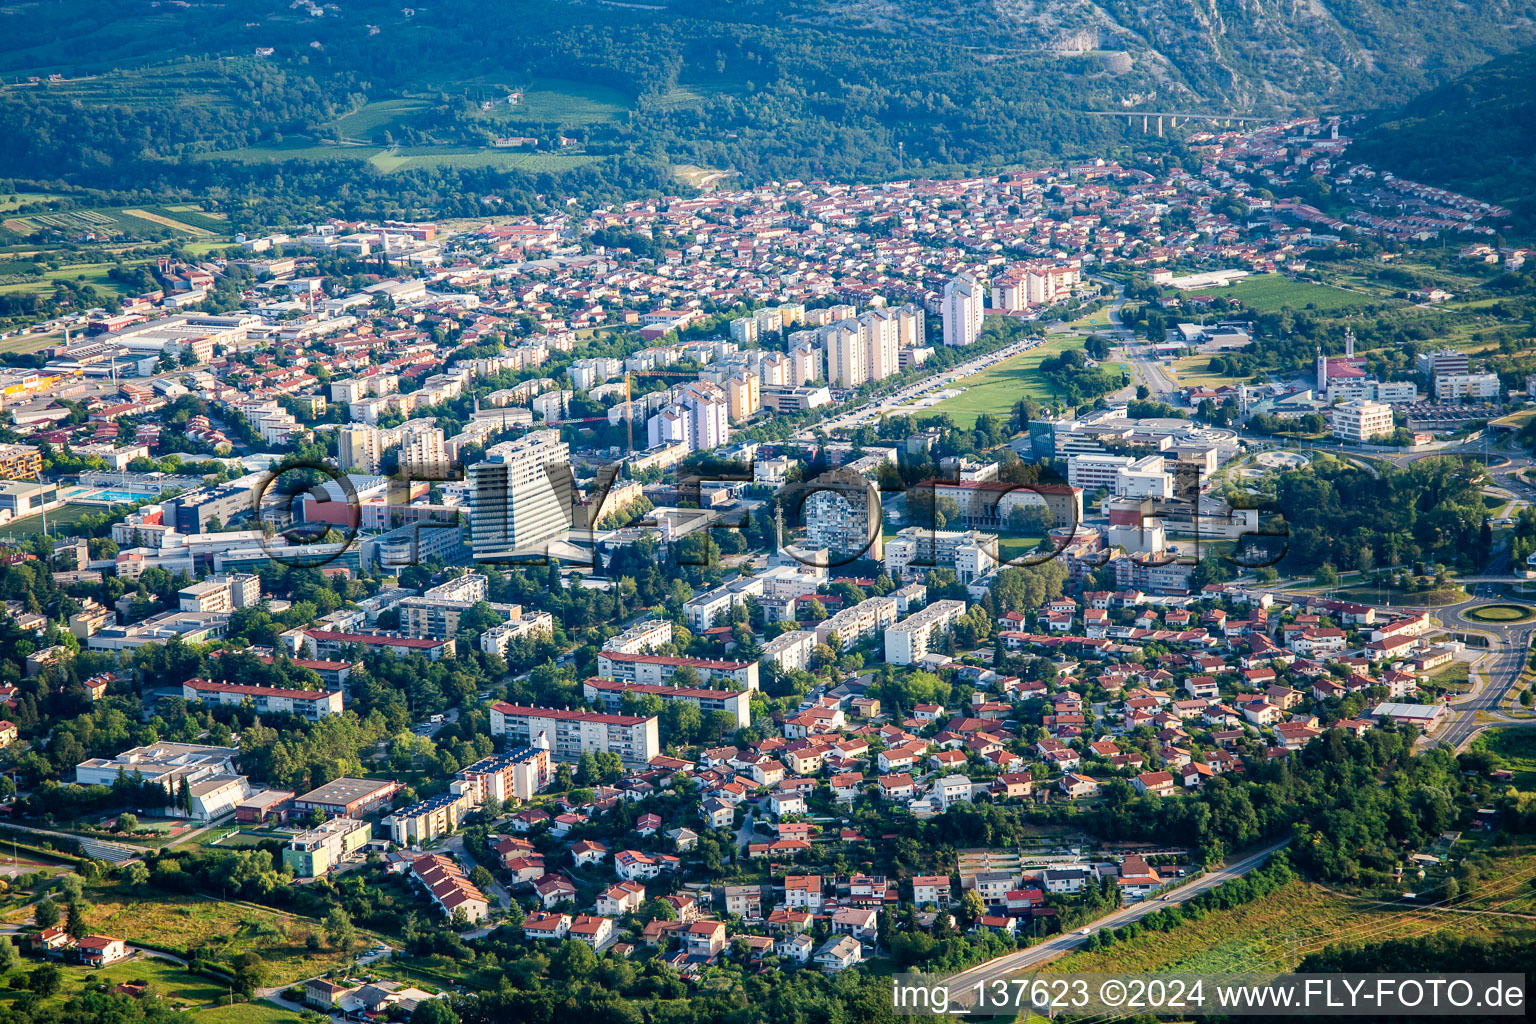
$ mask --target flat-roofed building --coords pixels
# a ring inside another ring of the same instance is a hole
[[[408,846],[429,842],[441,836],[449,835],[458,829],[466,813],[476,805],[468,792],[449,792],[438,795],[397,810],[384,819],[384,823],[389,827],[392,841],[401,846]]]
[[[774,664],[781,672],[807,669],[817,640],[815,632],[808,630],[791,630],[763,644],[760,663]]]
[[[248,784],[233,769],[240,750],[236,748],[184,743],[158,742],[124,751],[111,758],[92,758],[77,765],[75,781],[81,785],[111,786],[120,775],[126,778],[159,785],[167,793],[167,813],[186,813],[185,808],[175,809],[184,785],[188,790],[216,779],[216,785],[202,787],[203,795],[193,813],[218,805],[220,800],[233,794],[229,807],[250,794]]]
[[[915,664],[928,654],[933,637],[950,628],[966,611],[966,602],[957,600],[939,600],[889,627],[885,632],[886,662],[897,665]]]
[[[304,631],[308,653],[317,659],[329,659],[353,646],[368,650],[386,651],[397,657],[407,657],[412,654],[419,654],[433,662],[455,654],[455,643],[454,639],[433,639],[377,633],[354,633],[315,629]]]
[[[634,653],[642,653],[671,642],[673,634],[671,620],[661,619],[646,619],[631,626],[623,632],[606,640],[603,646],[603,652]]]
[[[517,605],[505,606],[516,610],[506,621],[486,631],[481,635],[480,642],[482,651],[506,657],[513,643],[525,637],[535,637],[552,638],[554,626],[551,613],[541,611],[530,612]]]
[[[368,822],[338,816],[293,837],[283,852],[283,866],[299,877],[316,877],[326,874],[340,864],[342,860],[368,843],[372,837],[372,826]]]
[[[815,634],[817,644],[827,643],[830,636],[835,633],[840,641],[842,650],[849,650],[863,640],[873,636],[896,622],[896,602],[894,598],[876,596],[869,598],[852,607],[846,608],[817,624]]]
[[[403,787],[397,780],[383,780],[342,777],[295,798],[294,807],[300,813],[317,809],[328,817],[339,816],[354,818],[365,817],[386,806]]]
[[[504,753],[489,755],[461,769],[454,785],[468,792],[475,805],[484,803],[487,798],[493,798],[505,804],[513,800],[527,801],[546,788],[552,775],[550,753],[547,749],[531,747],[519,747]]]

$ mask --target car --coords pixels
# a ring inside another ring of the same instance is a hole
[[[1089,927],[1085,927],[1079,930],[1078,934],[1085,936],[1091,934],[1092,929]]]

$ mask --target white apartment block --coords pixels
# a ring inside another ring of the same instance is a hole
[[[723,446],[729,442],[729,404],[726,393],[719,385],[706,381],[697,381],[686,386],[676,400],[647,421],[648,446],[682,443],[691,451],[708,450]]]
[[[622,653],[613,651],[603,651],[598,654],[597,669],[600,678],[636,684],[651,685],[668,685],[679,669],[690,668],[709,684],[724,686],[731,689],[754,690],[758,689],[758,666],[756,662],[744,662],[659,655]]]
[[[1113,490],[1120,470],[1130,467],[1136,460],[1130,457],[1090,452],[1072,454],[1068,460],[1068,482],[1070,486],[1078,487],[1089,493],[1101,489]]]
[[[940,600],[896,623],[885,631],[886,662],[897,665],[908,665],[916,663],[928,654],[934,638],[950,628],[966,611],[965,601]]]
[[[448,454],[443,430],[433,427],[414,429],[404,438],[398,464],[411,480],[436,481],[451,480],[454,463]]]
[[[645,764],[660,754],[657,718],[520,706],[501,702],[491,707],[491,732],[493,736],[506,736],[510,746],[548,749],[554,760],[575,762],[586,752],[617,754],[627,765]]]
[[[1361,400],[1347,403],[1333,409],[1333,435],[1340,439],[1357,442],[1364,442],[1383,434],[1391,434],[1394,429],[1392,409],[1386,404]]]
[[[1167,499],[1174,496],[1174,484],[1172,475],[1166,470],[1166,458],[1161,455],[1149,455],[1117,470],[1114,492],[1117,497],[1134,499],[1149,498]]]
[[[991,571],[996,566],[997,535],[975,531],[948,531],[919,527],[908,527],[899,531],[885,547],[885,562],[887,570],[902,579],[922,577],[931,569],[953,569],[960,583],[969,583]]]
[[[838,637],[843,651],[848,650],[863,640],[894,624],[896,620],[896,600],[889,597],[871,597],[818,623],[815,630],[817,644],[827,643],[830,636],[835,633]]]
[[[773,664],[782,672],[807,669],[817,640],[816,633],[806,630],[791,630],[763,644],[760,662]]]
[[[623,632],[608,639],[603,646],[603,651],[630,654],[643,653],[671,642],[673,637],[672,623],[668,620],[662,619],[647,619],[633,625]]]
[[[180,611],[201,613],[214,612],[231,612],[236,609],[257,606],[260,602],[260,578],[252,574],[231,574],[214,576],[181,589],[178,593]]]
[[[981,331],[984,313],[984,299],[982,287],[975,278],[967,274],[963,274],[945,284],[941,310],[943,326],[943,344],[953,347],[968,345],[977,340]]]
[[[852,474],[834,477],[832,470],[810,486],[827,488],[815,490],[804,500],[802,510],[807,532],[807,546],[813,549],[824,548],[835,555],[880,559],[884,554],[878,493],[861,477]]]
[[[1500,383],[1498,375],[1493,373],[1458,373],[1456,374],[1437,374],[1434,379],[1435,398],[1437,402],[1450,402],[1466,400],[1485,401],[1496,399],[1500,392]]]
[[[472,548],[476,559],[498,559],[516,551],[526,551],[571,529],[573,480],[569,464],[569,449],[554,430],[541,430],[515,440],[497,443],[485,451],[485,460],[469,468]]]
[[[729,326],[730,336],[732,340],[741,345],[753,345],[759,340],[759,324],[757,318],[749,316],[740,318],[730,321]]]
[[[258,713],[283,713],[294,714],[311,721],[339,714],[343,711],[343,698],[340,690],[327,692],[222,683],[201,679],[191,679],[183,682],[182,697],[190,702],[239,706],[249,702]]]
[[[486,631],[481,637],[481,651],[506,657],[513,642],[520,638],[530,636],[543,636],[547,638],[553,636],[553,619],[549,612],[524,612],[520,606],[513,605],[519,612],[505,622]]]

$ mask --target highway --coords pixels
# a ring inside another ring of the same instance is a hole
[[[1165,907],[1182,903],[1229,880],[1245,875],[1263,864],[1271,854],[1288,844],[1290,839],[1271,844],[1167,893],[1167,900],[1154,897],[1107,914],[1086,926],[1088,932],[1118,928]],[[1081,928],[1061,934],[1026,949],[998,957],[950,977],[950,991],[955,992],[981,981],[1017,973],[1071,952],[1086,943],[1088,937]]]

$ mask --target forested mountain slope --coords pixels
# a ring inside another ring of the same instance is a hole
[[[417,9],[386,0],[317,4],[256,0],[237,5],[103,5],[92,0],[23,1],[0,10],[0,128],[13,143],[0,152],[0,175],[115,185],[236,177],[232,171],[190,163],[351,160],[369,170],[514,166],[541,173],[685,164],[727,169],[747,180],[798,177],[859,179],[978,170],[1157,143],[1094,110],[1212,111],[1285,114],[1367,109],[1438,81],[1536,37],[1528,5],[1498,0],[1447,8],[1431,0],[782,0],[679,0],[650,6],[545,0],[445,0]]]
[[[1390,111],[1372,118],[1351,149],[1351,156],[1407,176],[1512,207],[1524,223],[1536,222],[1536,48],[1529,48],[1485,64]]]

